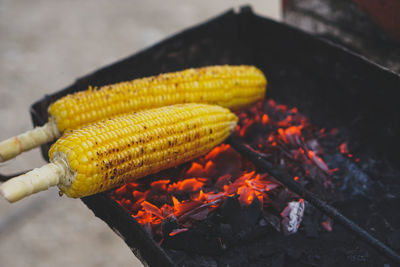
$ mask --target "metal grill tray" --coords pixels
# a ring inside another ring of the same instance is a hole
[[[87,89],[89,85],[99,86],[167,72],[176,71],[191,67],[221,64],[249,64],[257,66],[266,74],[268,80],[267,97],[290,106],[295,106],[316,125],[329,128],[336,127],[348,129],[349,142],[353,151],[387,162],[396,169],[399,163],[398,150],[400,146],[400,110],[398,103],[400,92],[400,77],[395,74],[364,59],[337,45],[310,35],[294,28],[254,14],[250,7],[245,6],[236,12],[231,10],[211,20],[183,31],[147,49],[78,79],[74,84],[53,94],[47,95],[32,105],[30,111],[34,126],[44,125],[48,117],[47,109],[50,103],[67,94]],[[174,266],[173,262],[161,247],[153,241],[140,225],[120,206],[103,193],[81,199],[93,211],[95,215],[105,221],[116,233],[120,235],[142,262],[151,266]],[[50,143],[41,147],[43,157],[48,160],[47,155]]]

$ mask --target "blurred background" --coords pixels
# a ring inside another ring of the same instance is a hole
[[[230,8],[242,5],[243,1],[176,1],[118,1],[93,0],[89,1],[53,1],[47,0],[25,1],[0,0],[0,141],[32,128],[28,106],[45,95],[61,89],[74,82],[74,80],[99,68],[135,53],[173,34],[220,14]],[[122,240],[102,221],[94,216],[92,212],[79,200],[59,197],[56,188],[11,205],[4,200],[0,199],[0,266],[142,266]],[[45,163],[40,154],[40,150],[36,149],[0,166],[1,174],[9,174],[41,166]],[[254,0],[247,2],[257,14],[280,20],[281,9],[280,0]]]

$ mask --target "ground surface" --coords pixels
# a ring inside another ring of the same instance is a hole
[[[47,0],[23,1],[1,0],[0,8],[0,140],[32,128],[28,110],[29,105],[44,95],[61,89],[72,83],[75,79],[103,66],[134,53],[174,33],[210,18],[231,7],[240,6],[241,1],[125,1],[53,1]],[[57,190],[53,189],[11,205],[0,198],[0,266],[142,266],[124,242],[78,200],[57,197]],[[38,167],[45,163],[36,149],[8,163],[0,165],[0,173],[11,173]],[[260,1],[248,1],[257,13],[279,19],[279,0]]]

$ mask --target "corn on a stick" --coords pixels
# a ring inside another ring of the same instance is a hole
[[[50,149],[49,156],[51,163],[20,176],[14,178],[1,185],[0,192],[8,201],[14,202],[29,195],[57,185],[62,193],[74,198],[81,197],[101,192],[170,167],[177,165],[203,155],[227,138],[234,129],[237,122],[237,117],[227,109],[218,106],[202,104],[178,104],[121,116],[93,124],[68,133],[59,139]]]
[[[245,107],[263,98],[265,94],[267,81],[260,70],[252,66],[215,66],[193,69],[189,69],[179,72],[162,74],[157,76],[119,83],[95,89],[91,89],[66,96],[53,103],[49,108],[50,121],[41,128],[37,128],[27,133],[11,138],[0,143],[0,162],[10,159],[25,151],[49,142],[61,136],[65,131],[79,128],[86,125],[121,114],[180,103],[202,103],[219,105],[234,110]]]

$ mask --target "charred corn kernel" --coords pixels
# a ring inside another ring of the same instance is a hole
[[[235,110],[239,109],[263,98],[265,94],[266,80],[262,72],[254,66],[212,66],[195,69],[188,69],[183,71],[158,75],[153,77],[143,78],[102,87],[97,90],[91,89],[66,96],[52,104],[49,108],[49,113],[57,125],[58,131],[63,132],[69,129],[76,129],[84,125],[106,118],[125,113],[180,103],[202,103],[215,104]]]
[[[121,114],[180,103],[199,103],[216,104],[234,110],[245,107],[263,98],[265,94],[267,81],[262,72],[254,66],[226,66],[214,66],[192,69],[129,81],[101,87],[98,89],[89,87],[88,90],[65,96],[52,104],[49,108],[50,119],[48,123],[29,132],[7,140],[0,142],[0,162],[10,159],[23,152],[58,138],[66,130],[76,129],[94,122]]]
[[[51,186],[57,185],[62,193],[75,198],[89,195],[104,191],[134,180],[193,159],[206,153],[227,138],[234,129],[237,122],[237,117],[227,109],[214,105],[192,104],[181,104],[148,110],[132,114],[124,115],[90,125],[67,133],[52,146],[49,152],[51,163],[8,181],[0,186],[0,192],[8,201],[13,202],[31,194],[44,190]]]

